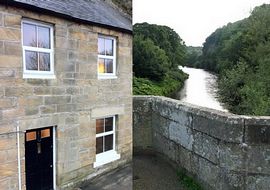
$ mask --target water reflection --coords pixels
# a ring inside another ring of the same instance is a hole
[[[177,95],[177,99],[179,99],[185,102],[205,107],[216,109],[216,110],[227,111],[216,98],[217,94],[217,85],[216,81],[217,77],[214,75],[208,72],[201,69],[197,69],[186,67],[181,67],[181,68],[185,73],[189,74],[189,78],[186,81],[184,87]]]

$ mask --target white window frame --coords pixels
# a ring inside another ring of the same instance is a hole
[[[97,63],[98,67],[97,66],[98,79],[115,79],[117,78],[116,71],[116,53],[117,55],[116,48],[117,45],[116,38],[114,37],[103,35],[98,35],[98,38],[103,38],[111,40],[113,40],[113,56],[103,55],[98,54],[98,59]],[[113,61],[113,73],[99,73],[99,62],[98,64],[99,58],[104,59],[112,59]]]
[[[105,116],[107,117],[96,118],[96,120],[99,119],[104,119],[113,117],[113,130],[108,132],[104,132],[102,133],[96,134],[96,138],[101,137],[105,137],[105,136],[113,134],[113,149],[108,151],[97,154],[96,155],[96,162],[94,162],[94,168],[98,167],[103,165],[114,161],[120,159],[120,153],[119,155],[116,151],[116,135],[115,131],[116,125],[116,116]],[[104,143],[103,146],[105,146]],[[105,121],[104,124],[105,126]]]
[[[21,23],[21,32],[22,36],[21,40],[23,53],[23,78],[29,78],[48,79],[55,79],[54,68],[54,40],[53,27],[52,25],[41,22],[25,19],[23,19]],[[41,26],[46,27],[50,29],[50,49],[45,48],[41,48],[28,46],[24,46],[23,41],[24,41],[23,36],[24,38],[23,24],[29,24],[37,26]],[[49,53],[50,55],[50,71],[43,71],[27,70],[26,67],[26,62],[25,51],[31,51],[45,53]]]

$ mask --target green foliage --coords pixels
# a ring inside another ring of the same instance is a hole
[[[197,68],[200,67],[200,63],[199,61],[201,57],[202,53],[202,47],[196,47],[188,46],[187,49],[187,54],[186,58],[185,63],[184,65],[189,67],[193,67]]]
[[[150,39],[155,45],[164,50],[168,58],[171,65],[170,66],[171,68],[175,68],[180,65],[183,65],[185,58],[186,52],[186,48],[183,41],[176,32],[172,29],[166,26],[162,26],[153,24],[143,23],[139,23],[134,25],[133,29],[134,35],[142,36],[143,39]]]
[[[191,177],[186,174],[187,172],[184,170],[179,170],[177,173],[177,175],[181,184],[188,190],[203,190],[203,189],[199,184],[198,182],[197,182]]]
[[[160,82],[151,81],[151,80],[145,78],[141,78],[133,77],[133,94],[136,95],[149,95],[166,96],[170,96],[175,92],[183,87],[184,83],[184,82],[187,78],[187,75],[180,70],[178,71],[169,71],[164,78],[164,80]]]
[[[165,53],[165,51],[154,45],[153,41],[149,39],[143,39],[142,36],[136,36],[138,35],[134,36],[133,45],[133,60],[135,65],[133,70],[135,73],[135,77],[147,78],[151,80],[158,81],[162,81],[169,68],[169,62],[168,58]]]
[[[146,23],[143,23],[134,25],[133,54],[133,62],[134,64],[133,69],[135,76],[133,80],[133,93],[137,95],[154,95],[169,96],[182,87],[185,80],[188,76],[178,69],[178,65],[183,65],[185,58],[186,52],[186,48],[183,42],[179,36],[170,28],[166,26],[153,25]]]
[[[266,4],[255,8],[252,12],[251,16],[246,19],[233,23],[231,23],[217,30],[207,38],[202,51],[203,51],[199,66],[203,68],[214,72],[219,73],[219,85],[220,99],[227,105],[228,109],[235,113],[241,114],[262,115],[270,115],[270,83],[270,29],[270,5]]]

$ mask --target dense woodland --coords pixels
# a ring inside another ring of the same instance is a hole
[[[135,24],[133,28],[134,35],[133,44],[133,69],[134,73],[133,84],[133,93],[139,95],[160,95],[169,96],[182,87],[187,76],[178,67],[179,65],[183,65],[186,55],[186,47],[183,41],[176,32],[172,29],[166,26],[161,26],[152,24],[144,23]]]
[[[254,9],[249,17],[243,20],[234,23],[230,23],[223,27],[218,29],[207,38],[202,50],[202,56],[199,52],[197,56],[189,57],[190,61],[186,63],[191,66],[198,67],[217,73],[219,77],[219,90],[220,100],[226,105],[228,109],[234,113],[256,115],[270,115],[270,4],[265,4]]]

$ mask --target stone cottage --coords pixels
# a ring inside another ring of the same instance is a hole
[[[132,158],[132,28],[131,20],[113,6],[102,0],[0,0],[0,189],[10,190],[25,189],[30,190],[71,189],[78,183],[130,162]]]

